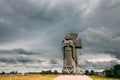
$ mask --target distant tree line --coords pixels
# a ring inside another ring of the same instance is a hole
[[[28,72],[24,73],[24,75],[30,74],[38,74],[45,75],[52,74],[56,75],[57,74],[62,74],[60,73],[56,70],[52,71],[51,70],[43,71],[43,70],[40,72]],[[23,75],[22,73],[18,73],[17,71],[14,71],[7,73],[3,71],[0,73],[0,75],[7,75],[11,74],[16,75]]]
[[[47,74],[56,74],[54,75],[59,74],[61,74],[56,70],[53,71],[53,72],[50,70],[46,71],[41,71],[41,73],[42,75]]]
[[[43,70],[40,72],[29,72],[24,74],[36,74],[47,75],[52,74],[56,75],[57,74],[62,74],[60,73],[56,70],[52,71],[51,70],[43,71]]]
[[[94,70],[90,70],[89,72],[89,70],[85,70],[85,75],[92,75],[102,77],[107,77],[116,78],[120,78],[120,64],[118,64],[114,66],[112,67],[114,68],[106,69],[102,72],[95,72]]]
[[[90,70],[89,72],[89,70],[85,70],[85,75],[95,75],[95,74],[94,70]]]
[[[18,73],[17,71],[14,71],[7,73],[3,71],[0,73],[0,75],[11,74],[20,74],[22,73]]]

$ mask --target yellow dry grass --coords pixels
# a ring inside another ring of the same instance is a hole
[[[58,76],[60,75],[23,75],[25,76],[19,75],[1,75],[0,78],[0,80],[52,80]]]
[[[120,80],[119,78],[107,78],[94,76],[89,76],[94,80]]]
[[[0,75],[0,80],[52,80],[57,77],[61,75],[22,75],[24,76],[20,75]],[[94,80],[120,80],[120,79],[114,78],[105,78],[94,76],[89,76]]]

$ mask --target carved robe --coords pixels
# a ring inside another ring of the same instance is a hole
[[[70,70],[74,71],[77,65],[77,56],[76,51],[73,40],[64,40],[63,43],[63,48],[62,46],[63,52],[63,58],[64,64],[63,62],[64,69],[68,70],[69,71]]]

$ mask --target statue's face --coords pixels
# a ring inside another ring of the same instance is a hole
[[[70,40],[71,38],[71,37],[68,33],[65,37],[66,40]]]

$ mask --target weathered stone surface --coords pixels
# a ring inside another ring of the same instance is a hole
[[[77,57],[76,48],[82,48],[81,40],[76,40],[77,38],[77,34],[71,33],[67,34],[66,33],[65,39],[65,41],[64,39],[62,44],[63,58],[63,68],[62,72],[65,74],[75,74],[78,73],[76,74],[81,73],[81,70],[78,66],[78,61]]]
[[[53,80],[93,80],[91,78],[85,75],[62,75],[60,76],[59,76]]]
[[[74,43],[76,48],[80,48],[81,50],[82,46],[81,40],[74,40]]]

